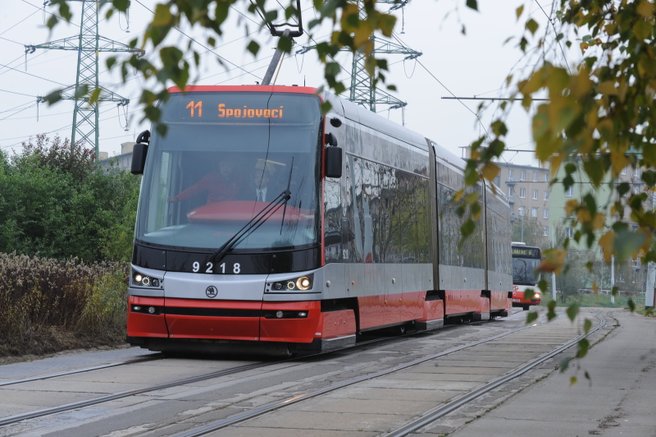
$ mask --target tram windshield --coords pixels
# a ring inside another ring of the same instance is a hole
[[[320,106],[318,96],[303,94],[281,94],[242,92],[220,93],[176,93],[160,108],[168,130],[164,136],[153,135],[149,149],[140,200],[136,234],[139,241],[160,246],[209,249],[215,250],[223,245],[259,213],[269,211],[264,219],[236,245],[235,249],[271,249],[312,245],[318,241],[318,206]],[[290,196],[287,201],[282,201],[288,189]]]
[[[513,284],[518,285],[522,285],[535,286],[539,280],[539,273],[537,269],[541,261],[541,253],[539,248],[527,246],[518,246],[512,245],[512,268]]]

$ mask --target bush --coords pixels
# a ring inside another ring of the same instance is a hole
[[[49,353],[64,349],[106,344],[117,344],[124,341],[125,311],[127,268],[126,263],[99,263],[88,265],[74,259],[58,260],[21,255],[0,253],[0,356]]]
[[[130,257],[140,180],[129,174],[115,170],[107,172],[99,168],[93,160],[93,152],[57,139],[51,140],[39,135],[33,144],[24,144],[23,152],[10,158],[0,153],[0,218],[0,251],[60,259],[77,258],[89,263],[105,260],[128,261]]]

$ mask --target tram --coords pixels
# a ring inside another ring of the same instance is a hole
[[[513,280],[512,307],[521,307],[526,311],[532,305],[539,305],[541,302],[541,294],[537,286],[539,279],[539,275],[537,269],[541,261],[541,251],[539,247],[533,246],[529,246],[522,242],[512,242],[512,272]]]
[[[153,350],[204,349],[216,346],[246,345],[279,348],[296,353],[331,350],[351,346],[369,332],[386,328],[436,329],[452,319],[488,319],[509,314],[512,279],[508,204],[499,190],[480,184],[482,211],[475,234],[461,243],[461,221],[452,202],[454,193],[464,187],[463,161],[428,139],[352,103],[311,87],[261,85],[253,86],[194,86],[170,89],[170,98],[159,106],[166,134],[142,133],[133,151],[132,173],[143,174],[128,295],[127,342]],[[322,115],[324,103],[332,108]]]

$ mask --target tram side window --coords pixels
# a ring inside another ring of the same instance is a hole
[[[453,199],[456,192],[464,187],[464,179],[462,175],[447,167],[438,163],[438,180],[450,182],[449,186],[438,184],[437,194],[438,198],[439,242],[440,263],[448,265],[466,267],[483,268],[485,261],[484,257],[482,215],[477,224],[474,233],[464,240],[461,245],[461,227],[465,220],[457,215],[455,203]]]
[[[510,275],[512,271],[510,246],[506,243],[510,238],[510,232],[508,226],[508,220],[504,220],[504,217],[499,213],[498,209],[500,205],[498,201],[491,201],[495,203],[488,210],[487,214],[488,220],[488,247],[492,249],[488,251],[489,263],[491,269],[499,273]]]
[[[341,261],[343,257],[342,248],[342,231],[341,227],[342,217],[342,208],[340,188],[339,182],[327,180],[325,184],[324,208],[325,212],[325,235],[324,239],[325,245],[325,259],[329,262]]]
[[[350,228],[348,234],[353,236],[344,248],[349,255],[352,247],[354,253],[349,257],[351,261],[360,262],[408,263],[427,262],[430,258],[430,242],[426,237],[429,225],[428,183],[425,177],[417,175],[364,159],[349,156],[347,164],[349,171],[346,179],[347,189],[351,202],[346,206],[346,222]],[[347,235],[344,228],[341,235]]]

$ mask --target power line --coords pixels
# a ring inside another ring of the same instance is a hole
[[[28,94],[18,92],[9,90],[1,89],[0,88],[0,92],[2,92],[16,95],[28,97],[36,98],[36,96]]]
[[[565,52],[558,37],[557,38],[558,32],[555,26],[555,20],[552,19],[551,15],[547,13],[538,0],[534,0],[549,22],[553,28],[556,38],[555,37],[556,42],[560,48],[562,56],[568,71],[571,75],[571,69],[567,60]],[[553,2],[552,4],[552,13],[553,11]]]
[[[65,84],[45,77],[39,76],[23,71],[17,69],[8,65],[0,63],[0,67],[6,68],[13,71],[36,78],[42,80],[50,82],[56,84],[60,86],[65,86]]]
[[[183,31],[177,26],[173,26],[174,29],[194,43],[204,48],[216,56],[220,60],[229,64],[251,75],[257,79],[261,81],[261,78],[250,72],[244,69],[240,66],[227,59],[223,57],[217,53],[211,48],[204,44],[199,42],[189,35]],[[149,11],[154,15],[154,11],[146,6],[139,0],[134,0],[144,8]]]
[[[4,34],[12,29],[25,21],[30,18],[38,12],[39,11],[34,11],[29,15],[14,24],[0,33],[0,35],[4,35]],[[20,43],[10,40],[6,38],[1,38],[7,41],[17,43],[15,44],[20,44]]]
[[[484,97],[474,96],[470,97],[454,96],[448,97],[450,96],[444,96],[440,99],[447,100],[464,100],[487,101],[522,101],[522,98],[508,97]],[[541,98],[531,98],[530,101],[548,101],[551,99]]]

